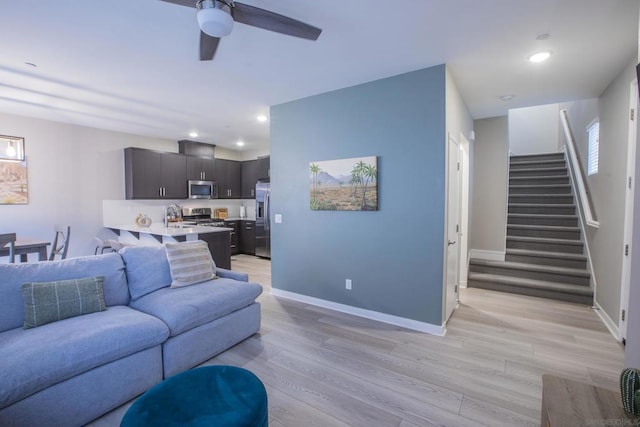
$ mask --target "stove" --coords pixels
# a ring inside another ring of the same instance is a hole
[[[182,210],[182,215],[183,221],[188,221],[195,222],[196,226],[217,227],[225,227],[224,221],[218,219],[214,219],[211,217],[212,209],[207,207],[201,208],[194,208],[184,207]]]

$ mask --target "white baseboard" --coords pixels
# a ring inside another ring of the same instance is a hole
[[[385,323],[421,332],[439,336],[444,336],[446,332],[446,325],[435,325],[410,319],[355,307],[308,296],[278,289],[271,288],[270,294],[276,297],[280,297],[336,311]]]
[[[471,249],[469,256],[471,258],[486,260],[491,261],[505,261],[505,251],[495,251],[485,250]]]
[[[620,330],[616,324],[602,308],[597,301],[594,300],[594,310],[603,322],[609,331],[614,337],[617,341],[621,342]]]

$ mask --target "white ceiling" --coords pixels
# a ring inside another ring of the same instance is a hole
[[[289,16],[324,29],[316,43],[237,24],[230,35],[222,40],[213,62],[198,61],[199,30],[194,9],[154,0],[3,0],[0,5],[0,111],[136,134],[173,139],[194,139],[232,148],[239,138],[246,142],[245,149],[265,148],[269,141],[269,125],[256,122],[256,115],[269,112],[269,106],[300,98],[447,62],[474,119],[502,115],[510,108],[600,96],[608,84],[637,53],[638,0],[406,0],[399,2],[380,0],[348,0],[341,2],[281,0],[244,0],[248,4]],[[528,55],[543,48],[554,51],[550,60],[539,65],[527,62]],[[515,94],[513,101],[500,101],[499,95]],[[535,40],[543,32],[551,35],[548,40]],[[188,138],[190,130],[198,130],[199,138]]]

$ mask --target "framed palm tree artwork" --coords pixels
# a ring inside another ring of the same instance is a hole
[[[378,210],[378,173],[376,156],[370,156],[335,160],[311,162],[309,166],[310,200],[310,209],[315,210],[338,210],[361,211],[373,211]]]

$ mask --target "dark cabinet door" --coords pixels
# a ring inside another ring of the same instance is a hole
[[[163,152],[130,147],[125,149],[125,190],[127,199],[186,199],[188,194],[186,175],[186,157],[180,154]]]
[[[161,171],[162,177],[161,182],[163,189],[163,194],[162,198],[169,199],[186,199],[188,196],[188,192],[186,176],[186,158],[184,155],[173,153],[161,153],[162,162]]]
[[[232,228],[232,230],[230,233],[230,241],[229,243],[231,256],[240,253],[239,238],[239,221],[224,221],[225,227]]]
[[[125,185],[126,199],[156,199],[161,198],[162,193],[161,184],[161,176],[162,160],[161,153],[153,151],[135,148],[126,148],[124,152],[125,156]]]
[[[218,186],[218,197],[222,199],[237,199],[241,197],[240,192],[241,188],[240,184],[241,178],[240,163],[241,162],[223,159],[215,159],[215,175]]]
[[[255,221],[246,220],[242,220],[240,223],[240,252],[246,254],[255,255]]]
[[[210,158],[190,156],[186,156],[187,166],[187,180],[206,181],[215,181],[215,159]]]
[[[263,179],[270,178],[270,156],[266,156],[262,157],[257,158],[257,170],[258,168],[257,177],[259,179]]]
[[[222,268],[229,269],[231,268],[230,249],[230,232],[226,231],[220,231],[216,232],[199,234],[198,238],[203,241],[207,242],[211,254],[217,267]]]
[[[255,185],[257,181],[257,160],[250,160],[241,162],[241,199],[255,199]]]
[[[224,199],[229,198],[228,193],[227,173],[228,165],[228,161],[223,159],[215,159],[215,180],[218,186],[218,198]]]
[[[229,197],[235,199],[241,198],[241,162],[237,161],[229,161],[227,179],[228,179]]]

